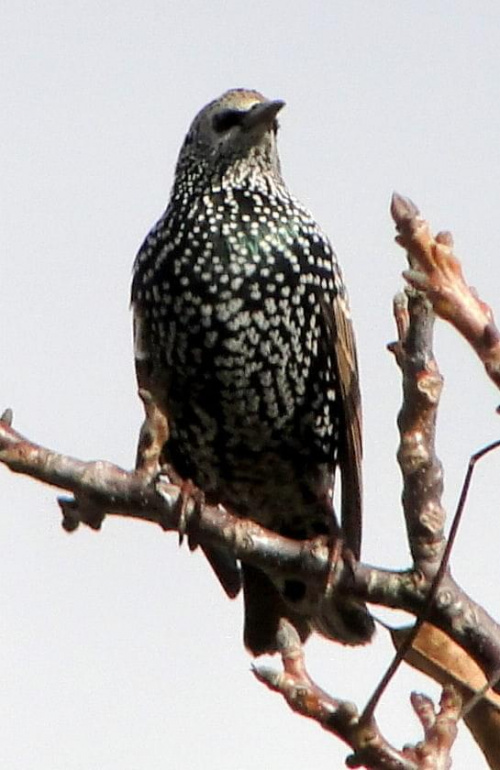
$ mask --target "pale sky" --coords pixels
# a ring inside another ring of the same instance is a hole
[[[336,247],[350,292],[360,357],[365,420],[365,560],[381,566],[406,567],[409,563],[401,510],[395,419],[400,403],[400,379],[385,344],[394,338],[391,297],[400,287],[405,255],[395,246],[388,206],[393,189],[414,198],[435,229],[451,229],[469,281],[498,310],[500,303],[500,238],[496,227],[500,198],[500,5],[494,1],[397,0],[205,2],[184,0],[99,2],[3,0],[0,9],[1,104],[0,408],[13,407],[16,427],[34,440],[83,459],[106,459],[131,468],[142,414],[135,390],[128,302],[131,266],[140,242],[167,202],[176,156],[189,122],[204,104],[230,87],[249,87],[288,102],[280,117],[282,171],[293,193],[311,208]],[[317,766],[341,768],[348,749],[296,714],[254,680],[241,640],[242,601],[228,601],[201,556],[178,548],[176,537],[144,523],[108,518],[99,534],[83,528],[70,536],[61,531],[54,490],[0,469],[1,500],[0,537],[0,765],[7,770],[300,770]],[[498,395],[465,343],[439,323],[436,350],[446,382],[438,429],[438,450],[445,467],[445,504],[453,510],[469,454],[499,435]],[[490,456],[478,470],[451,564],[457,580],[499,618],[498,454]],[[309,669],[323,688],[363,707],[393,654],[384,631],[370,649],[349,650],[316,638],[306,645]],[[399,673],[376,714],[387,737],[398,745],[421,738],[408,698],[413,688],[438,698],[438,686],[408,668]],[[482,767],[480,756],[462,725],[455,753],[454,770]],[[401,619],[375,608],[375,613],[396,623]]]

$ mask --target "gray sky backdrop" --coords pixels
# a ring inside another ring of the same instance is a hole
[[[394,337],[391,305],[405,260],[394,243],[388,205],[393,188],[414,198],[436,229],[452,229],[469,281],[498,309],[500,282],[498,218],[500,199],[500,5],[494,1],[367,0],[294,2],[290,0],[162,0],[98,2],[4,0],[0,6],[1,118],[0,406],[14,408],[16,427],[41,443],[82,458],[105,458],[131,468],[141,413],[135,390],[128,302],[131,265],[142,238],[166,205],[177,153],[188,124],[202,105],[229,87],[250,87],[288,103],[280,118],[282,165],[289,186],[313,211],[336,246],[348,281],[358,338],[365,412],[366,513],[364,558],[396,569],[409,563],[402,520],[395,420],[400,403],[400,377],[384,345]],[[60,528],[54,491],[0,469],[0,735],[0,765],[8,770],[156,770],[179,767],[195,770],[291,770],[316,766],[342,767],[346,748],[297,715],[253,679],[241,640],[241,601],[228,602],[200,555],[178,548],[176,539],[147,524],[108,519],[99,535],[84,529],[69,537]],[[446,382],[439,422],[438,448],[446,470],[446,505],[453,509],[469,453],[498,435],[497,394],[464,342],[440,323],[435,346]],[[455,576],[499,617],[498,454],[479,468],[453,558]],[[306,646],[310,668],[323,688],[363,705],[390,659],[391,648],[382,630],[371,650],[346,650],[315,638]],[[407,699],[412,688],[439,695],[436,685],[406,668],[392,684],[379,709],[381,727],[396,744],[421,737]],[[461,770],[482,766],[479,754],[462,727],[454,767]]]

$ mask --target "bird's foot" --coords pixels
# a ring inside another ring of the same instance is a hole
[[[350,578],[354,578],[356,566],[358,565],[359,561],[356,557],[353,552],[350,548],[344,547],[342,551],[342,556],[345,568],[349,571]]]
[[[183,543],[184,537],[188,534],[188,544],[191,551],[196,549],[198,542],[194,535],[194,527],[192,527],[193,520],[198,520],[205,502],[205,498],[203,492],[190,480],[183,480],[178,483],[176,478],[172,479],[179,484],[180,492],[178,499],[175,506],[175,512],[178,523],[179,545]]]

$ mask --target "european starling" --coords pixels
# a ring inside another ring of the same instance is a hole
[[[359,557],[361,533],[361,461],[360,402],[355,345],[344,284],[331,244],[306,208],[291,195],[282,179],[277,149],[278,114],[285,102],[268,100],[256,91],[234,89],[204,107],[194,119],[181,148],[168,208],[144,241],[135,261],[132,291],[136,358],[140,386],[150,392],[156,408],[166,420],[162,457],[179,478],[193,483],[210,503],[221,504],[237,516],[250,519],[289,538],[300,540],[323,535],[334,550],[342,540]],[[279,579],[243,563],[242,568],[245,605],[245,644],[254,655],[273,651],[279,619],[288,617],[304,640],[312,629],[346,644],[365,643],[375,628],[364,604],[339,596],[335,604],[323,602],[295,575]],[[336,466],[342,474],[342,532],[336,520],[332,500]],[[224,581],[219,552],[211,557]]]

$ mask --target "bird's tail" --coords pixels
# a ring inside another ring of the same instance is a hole
[[[301,599],[292,600],[303,592],[298,581],[286,581],[278,587],[263,571],[249,565],[242,565],[245,612],[244,637],[245,645],[252,654],[256,656],[277,651],[276,637],[281,619],[286,619],[294,626],[303,643],[313,630],[330,639],[346,645],[359,645],[369,642],[376,627],[364,603],[338,596],[335,600],[312,602],[307,595],[306,587]]]
[[[375,624],[364,603],[338,596],[334,601],[330,600],[321,604],[311,623],[315,631],[326,637],[347,645],[358,645],[368,643],[375,632]]]
[[[308,619],[295,612],[286,602],[278,589],[271,580],[263,571],[244,563],[242,567],[245,615],[244,628],[244,640],[246,648],[255,656],[276,652],[277,648],[276,638],[279,627],[280,620],[285,617],[296,629],[302,641],[306,640],[312,630]]]

